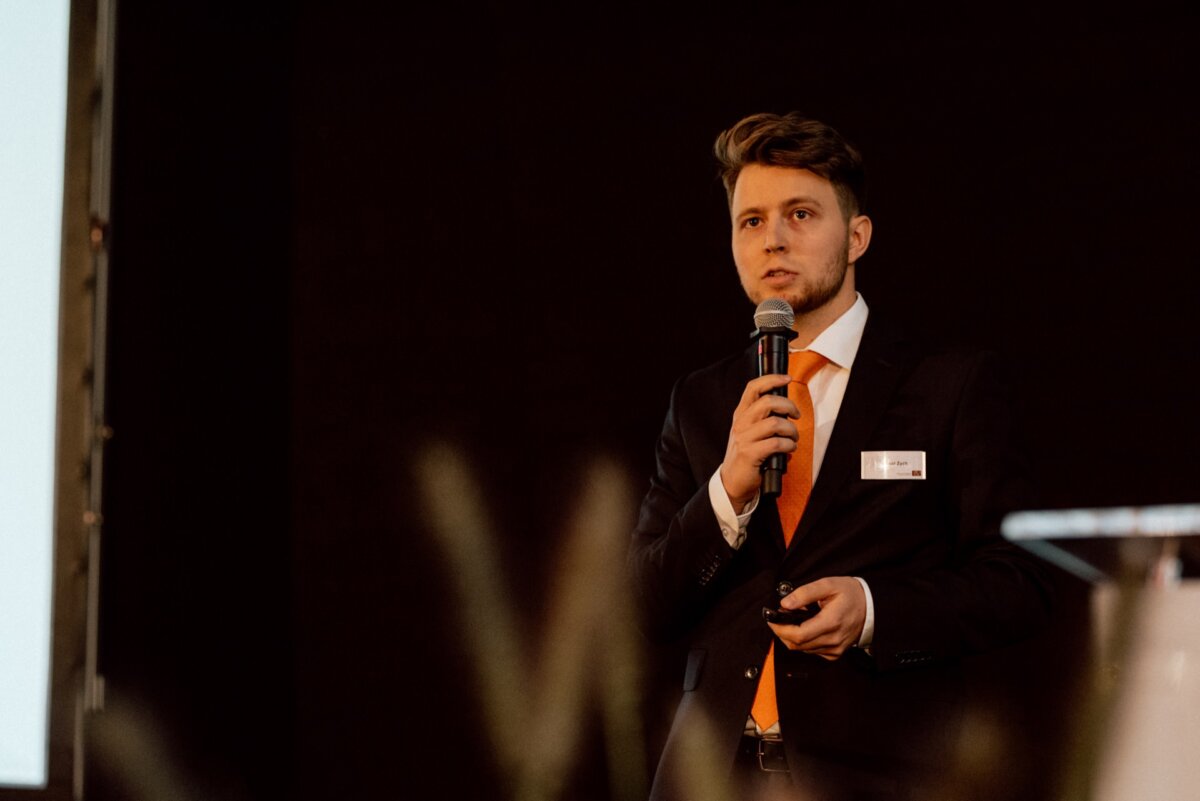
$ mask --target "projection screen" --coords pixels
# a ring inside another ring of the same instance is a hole
[[[37,787],[46,784],[47,766],[54,542],[54,476],[60,268],[69,4],[64,0],[0,0],[0,431],[0,786]]]

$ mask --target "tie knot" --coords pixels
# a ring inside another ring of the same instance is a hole
[[[789,353],[789,373],[798,383],[807,385],[811,378],[829,361],[826,357],[813,351],[797,351]]]

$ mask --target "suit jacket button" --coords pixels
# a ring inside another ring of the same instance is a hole
[[[747,679],[752,680],[758,677],[760,670],[758,666],[751,665],[746,668],[743,675]]]
[[[792,593],[795,588],[789,581],[782,581],[776,585],[776,591],[779,597],[784,597]]]

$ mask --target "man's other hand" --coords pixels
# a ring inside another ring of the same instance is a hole
[[[828,660],[836,660],[859,641],[865,623],[867,607],[865,594],[859,581],[852,577],[841,576],[824,578],[801,586],[781,600],[781,608],[795,609],[814,603],[820,605],[820,611],[813,617],[798,625],[768,624],[788,649],[816,654]]]

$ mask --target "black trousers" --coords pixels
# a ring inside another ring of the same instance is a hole
[[[793,784],[783,752],[781,742],[761,741],[747,735],[742,739],[734,765],[732,780],[733,789],[739,801],[800,801],[805,798]]]
[[[946,796],[931,789],[937,786],[915,774],[902,770],[889,770],[862,760],[848,762],[827,757],[805,758],[800,765],[790,765],[783,754],[782,743],[759,743],[755,738],[743,737],[735,760],[731,783],[736,801],[914,801]],[[948,796],[966,799],[974,797],[968,794]]]

